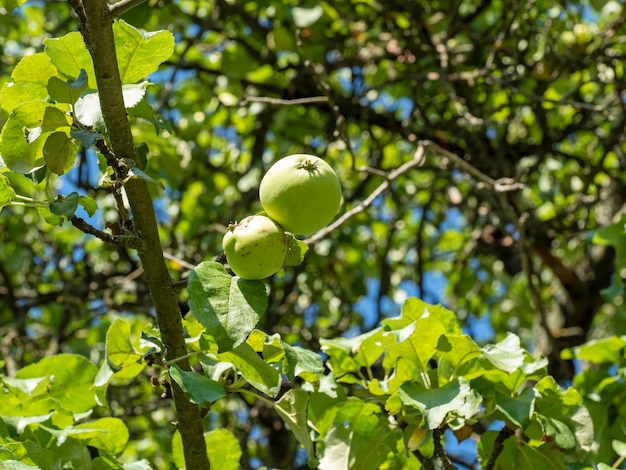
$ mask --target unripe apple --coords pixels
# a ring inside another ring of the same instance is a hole
[[[319,157],[306,154],[294,154],[278,160],[265,174],[260,184],[259,193],[261,205],[269,217],[280,224],[285,230],[294,234],[307,234],[315,232],[328,224],[337,213],[341,203],[341,186],[338,178],[331,166]]]
[[[266,278],[276,273],[283,265],[288,245],[288,237],[280,226],[268,217],[260,215],[254,215],[245,218],[237,224],[231,224],[223,239],[223,247],[231,270],[241,278],[249,280],[257,280]]]

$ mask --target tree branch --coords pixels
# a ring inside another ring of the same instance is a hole
[[[514,431],[509,428],[505,425],[499,433],[494,442],[492,453],[487,463],[484,468],[484,470],[494,470],[496,462],[498,458],[504,449],[504,444],[506,440],[510,437],[514,435]]]
[[[368,197],[359,204],[343,214],[339,218],[304,241],[308,245],[315,244],[341,225],[350,218],[366,210],[376,199],[380,195],[389,188],[391,182],[406,172],[422,163],[424,155],[424,147],[419,145],[412,159],[397,168],[386,175],[386,180],[379,185]]]
[[[109,10],[112,18],[116,18],[122,15],[133,8],[144,2],[146,0],[122,0],[118,2],[109,6]]]
[[[136,249],[140,249],[141,245],[141,240],[137,237],[133,235],[112,235],[98,229],[91,225],[81,218],[74,215],[70,220],[73,226],[82,231],[83,233],[91,235],[107,243],[109,243]]]
[[[107,2],[103,0],[89,0],[84,3],[85,21],[80,27],[87,48],[92,56],[100,100],[100,104],[112,152],[118,159],[127,159],[134,162],[137,167],[141,167],[123,100],[121,79],[117,61],[113,30],[113,15]],[[166,360],[173,360],[187,353],[178,302],[163,255],[152,199],[146,181],[139,179],[130,179],[124,186],[130,205],[136,232],[141,241],[141,246],[138,252],[147,280],[163,342],[166,347]],[[173,396],[178,418],[177,425],[182,437],[186,468],[204,470],[210,467],[207,455],[202,421],[199,407],[189,402],[180,388],[172,381]],[[185,370],[189,370],[188,360],[181,360],[178,365]],[[131,2],[121,2],[130,7]]]

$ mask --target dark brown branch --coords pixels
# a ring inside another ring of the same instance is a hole
[[[141,240],[134,235],[116,235],[110,234],[96,228],[88,223],[83,219],[74,215],[70,220],[71,224],[83,232],[83,233],[91,235],[105,242],[130,248],[139,249],[141,248]]]
[[[506,440],[510,437],[514,435],[514,431],[509,428],[506,425],[499,433],[494,442],[492,453],[487,463],[484,468],[484,470],[494,470],[496,462],[498,458],[504,449],[504,444]]]

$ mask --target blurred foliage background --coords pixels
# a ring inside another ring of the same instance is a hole
[[[312,153],[325,158],[338,172],[344,189],[344,212],[359,205],[398,167],[411,159],[421,141],[431,142],[421,166],[400,175],[371,206],[313,244],[303,265],[285,269],[269,280],[270,306],[259,327],[270,333],[279,332],[286,341],[319,350],[319,339],[359,333],[398,313],[400,303],[409,295],[453,309],[478,341],[500,340],[509,330],[520,335],[529,349],[549,356],[552,374],[565,385],[573,380],[577,364],[561,358],[561,351],[593,338],[625,334],[623,235],[618,226],[626,199],[624,137],[626,87],[624,5],[617,1],[390,0],[288,1],[147,1],[124,15],[125,21],[147,30],[167,29],[176,36],[176,53],[151,79],[148,101],[164,119],[158,124],[134,117],[135,141],[148,149],[147,173],[165,184],[164,192],[153,185],[163,242],[174,278],[183,281],[194,264],[220,256],[222,236],[228,223],[260,211],[257,188],[263,173],[275,160],[291,153]],[[32,208],[6,207],[0,214],[0,352],[8,374],[42,357],[60,352],[77,352],[101,361],[105,330],[118,315],[136,321],[137,333],[152,316],[150,299],[137,257],[130,251],[86,237],[71,226],[49,227]],[[29,1],[16,12],[4,11],[0,19],[0,86],[10,81],[10,73],[20,57],[43,50],[43,40],[75,29],[76,21],[67,3],[59,1]],[[212,419],[238,434],[249,464],[288,467],[298,458],[280,419],[262,404],[233,399],[213,408]],[[158,467],[161,450],[170,446],[168,433],[158,434],[171,418],[145,377],[109,390],[116,415],[125,417],[136,442],[148,432],[144,445],[127,451],[150,455]],[[64,195],[74,190],[95,197],[101,209],[91,221],[98,227],[115,226],[119,219],[112,195],[105,189],[93,189],[100,177],[95,153],[82,151],[73,170],[55,188]],[[520,190],[500,193],[445,154],[449,151],[492,180],[520,183]],[[29,177],[12,175],[12,183],[26,195],[47,190]],[[187,302],[183,291],[179,303],[184,314]]]

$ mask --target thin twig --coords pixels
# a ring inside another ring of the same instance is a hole
[[[347,220],[355,215],[365,211],[376,199],[380,195],[389,188],[391,182],[406,172],[422,163],[424,155],[424,147],[419,145],[412,159],[397,168],[386,175],[386,180],[381,183],[368,197],[359,204],[343,214],[336,220],[304,241],[308,245],[314,244],[325,237],[334,230],[340,226]]]
[[[492,453],[487,463],[484,468],[484,470],[494,470],[496,462],[498,458],[504,449],[504,444],[506,440],[510,437],[514,435],[514,431],[509,428],[505,425],[499,433],[494,442]]]
[[[70,220],[73,225],[84,233],[91,235],[107,243],[109,243],[130,248],[139,249],[141,245],[141,240],[133,235],[115,235],[109,234],[92,226],[83,219],[74,215]]]
[[[510,178],[502,178],[494,179],[483,173],[461,157],[431,141],[427,140],[419,141],[418,145],[431,149],[437,153],[451,160],[460,168],[468,173],[480,182],[488,186],[495,191],[499,193],[518,190],[524,188],[524,185]]]
[[[448,456],[441,441],[443,434],[442,429],[438,428],[433,430],[433,435],[434,451],[435,455],[439,458],[441,462],[441,466],[442,470],[457,470],[457,466],[453,465]]]
[[[109,6],[109,10],[112,17],[116,18],[122,15],[133,8],[144,2],[146,0],[122,0],[118,2]]]
[[[280,99],[278,98],[264,97],[247,96],[241,101],[240,105],[242,106],[246,105],[251,102],[257,102],[270,104],[278,106],[286,106],[303,105],[317,103],[327,103],[329,100],[327,96],[315,96],[306,98],[288,99]]]

